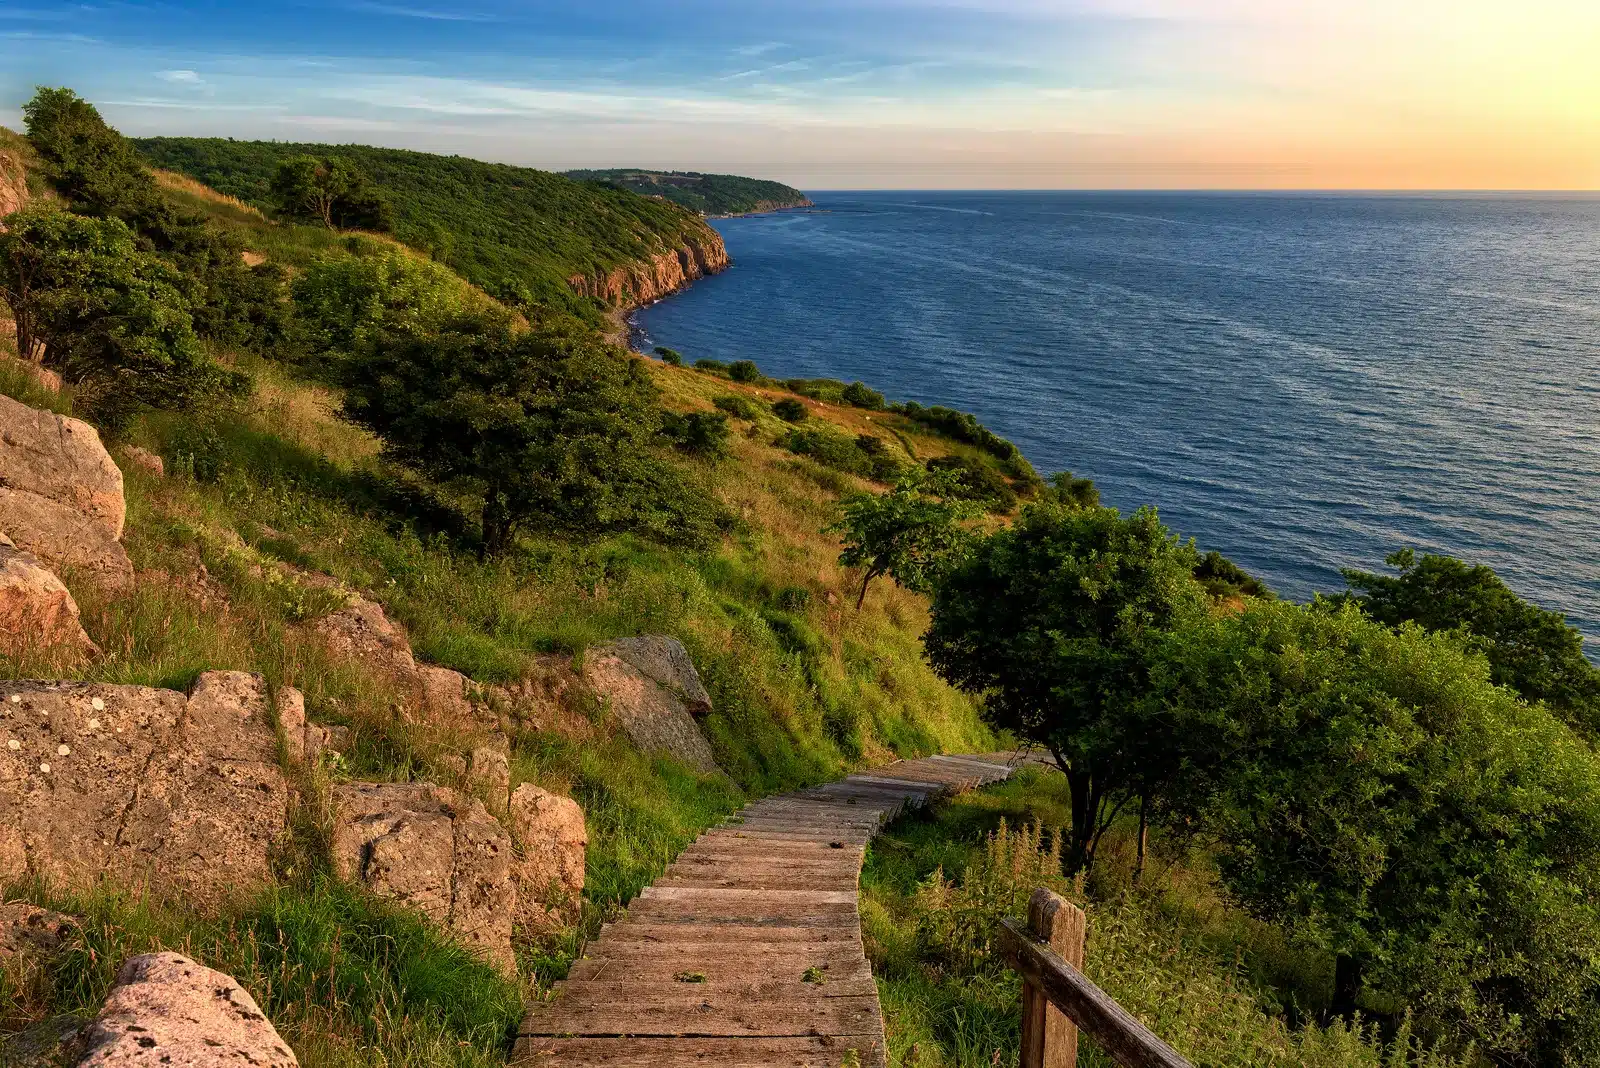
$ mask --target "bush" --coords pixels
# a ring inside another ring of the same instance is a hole
[[[992,511],[1005,513],[1015,507],[1018,501],[1017,494],[1003,476],[991,467],[967,457],[949,455],[930,459],[926,465],[930,471],[950,471],[959,497],[982,503]]]
[[[656,356],[666,363],[673,366],[683,366],[683,357],[681,353],[674,349],[663,346],[657,346],[654,351]]]
[[[808,417],[809,412],[805,404],[791,398],[784,398],[773,403],[772,407],[773,413],[783,420],[793,423],[800,423]]]
[[[706,373],[724,377],[728,376],[728,366],[723,362],[709,358],[703,358],[696,361],[694,365],[695,369]]]
[[[760,381],[762,377],[756,364],[749,360],[739,360],[728,365],[728,376],[734,381],[744,383],[752,383]]]
[[[748,398],[739,395],[725,394],[713,398],[713,403],[716,408],[738,419],[752,421],[758,417],[760,410],[756,404]]]
[[[663,417],[662,431],[680,450],[693,454],[707,456],[718,456],[726,453],[730,431],[727,414],[720,412],[692,412],[688,413],[668,413]]]
[[[293,287],[295,312],[312,355],[342,357],[361,353],[382,333],[423,335],[466,312],[487,308],[486,302],[449,269],[394,250],[369,257],[340,256],[327,258],[312,265],[295,280]]]
[[[883,410],[886,406],[886,400],[884,395],[868,387],[860,381],[856,381],[845,387],[841,395],[845,402],[855,407],[873,410]]]

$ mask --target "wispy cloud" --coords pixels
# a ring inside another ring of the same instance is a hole
[[[154,75],[161,80],[180,85],[199,86],[205,83],[196,71],[187,69],[158,70]]]
[[[372,2],[363,2],[350,5],[349,10],[365,13],[404,18],[451,22],[484,23],[501,21],[498,16],[487,13],[456,9],[423,8]]]

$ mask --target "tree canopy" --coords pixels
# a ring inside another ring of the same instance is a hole
[[[1414,621],[1430,631],[1460,631],[1473,637],[1490,664],[1492,681],[1515,690],[1529,701],[1544,701],[1570,724],[1592,738],[1600,737],[1600,671],[1584,656],[1582,636],[1560,613],[1543,609],[1520,598],[1489,568],[1446,556],[1428,554],[1420,557],[1406,548],[1388,556],[1386,562],[1400,573],[1392,576],[1347,569],[1342,572],[1356,603],[1372,618],[1392,626]]]
[[[975,511],[955,494],[950,476],[912,471],[903,476],[888,493],[863,492],[851,495],[842,502],[842,518],[827,530],[842,535],[845,544],[839,559],[843,566],[864,569],[856,607],[860,610],[872,579],[888,574],[902,587],[915,592],[930,592],[937,577],[967,543],[970,536],[958,525]]]
[[[359,229],[382,232],[392,229],[393,217],[390,207],[378,188],[352,159],[341,157],[325,159],[309,155],[297,155],[281,162],[271,184],[271,195],[280,214],[292,218],[319,223],[329,229]]]
[[[0,295],[10,307],[16,323],[19,354],[56,370],[80,388],[83,402],[105,422],[117,422],[136,406],[184,407],[196,399],[243,388],[243,379],[214,365],[195,337],[179,274],[160,258],[137,250],[132,232],[120,220],[87,218],[44,205],[10,215],[0,236]]]
[[[1097,841],[1121,804],[1151,787],[1144,777],[1157,765],[1140,754],[1151,741],[1138,730],[1134,710],[1147,693],[1150,643],[1204,608],[1205,598],[1193,578],[1196,550],[1169,533],[1152,508],[1124,517],[1110,508],[1077,508],[1046,500],[1024,509],[1015,525],[984,538],[940,580],[933,599],[931,624],[924,640],[928,660],[951,684],[984,697],[985,716],[993,725],[1048,748],[1070,781],[1073,808],[1072,859],[1077,866],[1090,864]]]
[[[480,500],[485,553],[495,556],[509,549],[517,530],[529,527],[582,535],[631,530],[673,544],[703,544],[716,537],[721,513],[707,495],[651,450],[660,417],[654,389],[642,364],[571,319],[551,319],[519,332],[503,317],[479,314],[458,318],[429,333],[387,330],[374,338],[366,355],[345,365],[345,414],[383,439],[386,456]]]
[[[1600,1047],[1600,771],[1590,750],[1549,713],[1492,684],[1487,664],[1454,635],[1429,633],[1409,622],[1391,630],[1350,607],[1257,601],[1238,613],[1201,617],[1159,643],[1144,728],[1174,740],[1174,774],[1156,812],[1175,829],[1211,843],[1226,887],[1255,913],[1339,955],[1337,1005],[1348,1012],[1363,985],[1398,997],[1432,1018],[1463,1028],[1505,1063],[1593,1063]]]

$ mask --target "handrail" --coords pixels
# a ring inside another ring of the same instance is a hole
[[[1034,1016],[1034,1021],[1025,1020],[1022,1068],[1072,1068],[1076,1059],[1076,1031],[1070,1027],[1050,1028],[1038,1015],[1037,1001],[1048,1002],[1096,1040],[1101,1049],[1124,1068],[1194,1068],[1190,1063],[1102,990],[1044,940],[1053,932],[1036,932],[1010,918],[1000,920],[1000,943],[1011,964],[1024,977],[1024,1016]],[[1076,915],[1077,952],[1081,954],[1082,913],[1054,894],[1048,896]],[[1035,907],[1029,910],[1037,917],[1042,914],[1040,895],[1049,893],[1041,890],[1035,893]]]

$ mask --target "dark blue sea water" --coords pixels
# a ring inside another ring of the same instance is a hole
[[[1342,588],[1340,566],[1375,568],[1399,545],[1447,552],[1494,567],[1524,596],[1564,612],[1593,640],[1600,631],[1600,199],[1033,193],[816,195],[822,210],[718,221],[736,267],[636,316],[644,335],[695,358],[754,359],[768,375],[862,379],[892,397],[966,408],[1019,446],[1043,473],[1067,469],[1095,478],[1107,503],[1126,509],[1153,503],[1171,527],[1225,553],[1289,597]]]

